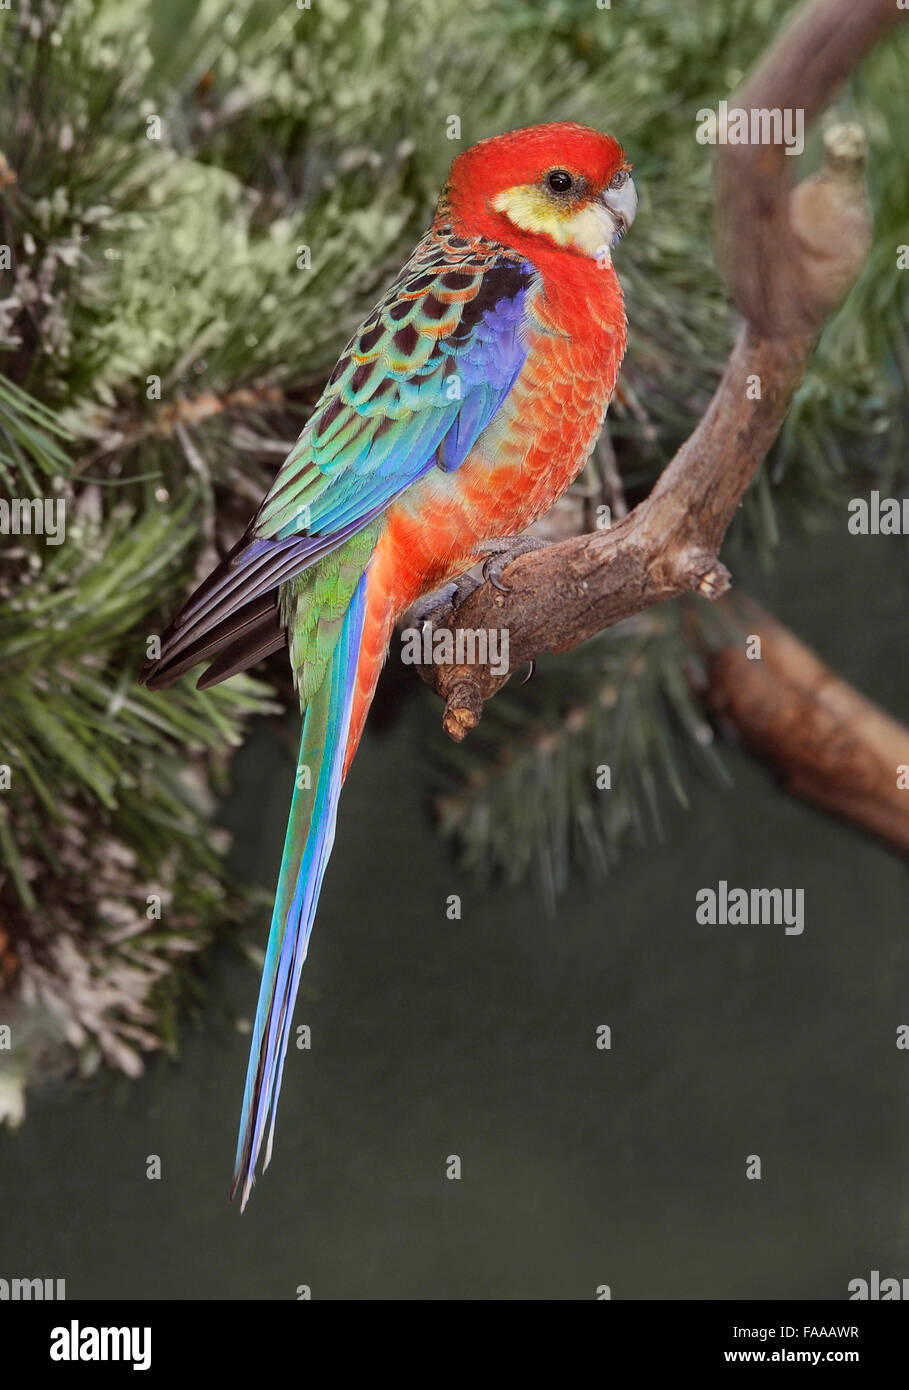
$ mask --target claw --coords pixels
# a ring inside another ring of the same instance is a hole
[[[488,582],[500,592],[507,594],[511,592],[511,587],[502,583],[500,577],[505,566],[499,556],[489,555],[482,565],[482,573],[484,581]]]
[[[518,556],[546,547],[547,543],[536,538],[524,535],[514,538],[493,539],[478,548],[478,553],[485,555],[482,570],[483,579],[503,594],[511,593],[511,588],[501,582],[504,569]]]

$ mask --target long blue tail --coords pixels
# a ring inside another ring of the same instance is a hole
[[[270,1161],[276,1111],[291,1028],[294,1002],[307,949],[323,877],[333,842],[365,607],[365,575],[355,591],[321,687],[306,707],[299,758],[250,1050],[231,1196],[242,1186],[241,1209],[245,1208],[255,1176],[266,1124],[269,1128],[263,1171]]]

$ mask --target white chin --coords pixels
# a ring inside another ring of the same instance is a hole
[[[576,250],[605,266],[612,265],[611,249],[618,239],[618,225],[608,210],[600,204],[592,204],[576,215],[571,222],[571,242]]]

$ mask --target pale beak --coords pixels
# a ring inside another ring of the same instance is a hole
[[[629,177],[624,185],[618,189],[606,189],[600,196],[600,200],[614,221],[616,228],[616,239],[620,239],[628,230],[634,221],[637,207],[637,195],[633,180]]]

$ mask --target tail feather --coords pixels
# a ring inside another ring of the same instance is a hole
[[[366,579],[364,575],[354,593],[322,685],[306,707],[299,764],[310,768],[310,786],[301,786],[298,772],[289,818],[251,1044],[231,1197],[242,1187],[241,1208],[245,1207],[251,1189],[267,1123],[268,1135],[263,1171],[270,1159],[275,1117],[292,1023],[294,1003],[307,950],[321,884],[334,839],[337,808],[342,781],[364,617]]]

